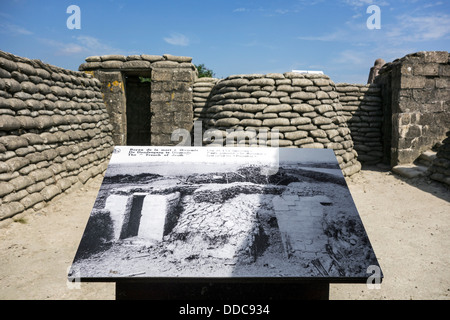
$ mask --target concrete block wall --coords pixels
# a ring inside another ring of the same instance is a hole
[[[191,131],[193,127],[193,91],[192,87],[195,79],[195,68],[190,62],[192,58],[187,58],[188,62],[183,62],[166,65],[162,64],[154,66],[152,70],[152,82],[151,105],[152,118],[151,119],[151,144],[157,146],[172,146],[177,145],[179,141],[172,141],[171,136],[175,130],[180,129]]]
[[[127,113],[126,77],[130,75],[137,75],[146,77],[151,79],[150,89],[151,101],[149,108],[151,115],[149,120],[151,133],[149,141],[143,145],[174,145],[178,142],[171,141],[171,133],[177,129],[191,130],[193,125],[193,101],[192,88],[195,77],[195,67],[191,62],[193,58],[168,54],[160,55],[151,55],[143,54],[130,56],[116,55],[92,56],[86,58],[86,62],[79,66],[79,70],[90,73],[100,80],[102,93],[113,127],[113,136],[115,145],[127,145],[127,132],[133,128],[128,128]]]
[[[348,176],[360,171],[361,165],[357,160],[357,153],[353,147],[353,143],[347,123],[335,84],[325,75],[287,72],[283,74],[276,73],[268,74],[234,75],[222,80],[199,78],[194,85],[194,99],[195,103],[194,116],[197,120],[202,122],[202,127],[212,136],[222,138],[224,143],[228,146],[227,138],[233,138],[237,146],[256,143],[261,146],[261,141],[270,136],[272,132],[278,131],[278,142],[280,147],[308,148],[329,148],[334,150],[343,173]],[[212,143],[212,139],[205,139],[204,144]],[[230,129],[235,133],[229,134]]]
[[[413,53],[384,65],[375,81],[382,89],[384,122],[386,123],[383,142],[386,147],[391,166],[413,163],[423,152],[430,149],[445,138],[446,133],[450,127],[450,72],[449,53],[445,51],[430,51]]]
[[[439,146],[437,150],[436,157],[433,161],[431,167],[429,168],[430,178],[441,182],[445,183],[450,186],[450,130],[446,134],[446,139],[443,140],[442,145]]]
[[[381,89],[379,85],[375,84],[365,85],[359,84],[337,83],[336,90],[339,94],[339,100],[343,109],[342,114],[346,117],[348,126],[351,131],[351,134],[354,145],[354,149],[358,152],[358,162],[370,164],[375,164],[383,161],[383,145],[382,136],[383,114],[382,106]]]
[[[41,209],[52,199],[85,183],[91,178],[103,173],[107,166],[108,160],[113,147],[109,119],[100,90],[100,81],[87,74],[63,69],[35,60],[19,57],[12,54],[0,51],[0,220],[5,220],[19,214],[33,212]]]
[[[125,94],[124,81],[121,72],[112,71],[112,72],[97,71],[91,73],[96,79],[100,80],[100,89],[112,127],[112,137],[115,145],[126,145],[126,131],[127,129],[126,114],[120,107],[126,103]]]

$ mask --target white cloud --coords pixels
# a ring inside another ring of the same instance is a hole
[[[318,36],[303,36],[297,37],[297,39],[309,41],[341,41],[346,39],[346,33],[340,30],[339,30],[332,33],[327,34]]]
[[[443,5],[443,2],[441,1],[438,2],[425,4],[424,7],[425,8],[429,8],[437,6]]]
[[[325,2],[325,0],[298,0],[298,5],[303,5],[301,6],[305,5],[312,6]]]
[[[348,42],[354,45],[361,43],[373,44],[374,47],[382,47],[386,48],[393,47],[398,48],[403,46],[407,43],[418,43],[426,41],[441,41],[450,39],[450,14],[444,13],[428,13],[430,14],[403,13],[387,23],[382,23],[381,30],[373,31],[368,30],[365,23],[360,21],[359,17],[354,17],[345,23],[345,28],[335,29],[326,34],[301,36],[296,38],[300,40],[313,41],[331,41]]]
[[[38,40],[48,46],[53,48],[55,55],[63,56],[67,56],[79,54],[92,55],[115,54],[124,54],[123,50],[118,49],[111,46],[94,37],[81,35],[83,36],[79,36],[73,37],[74,41],[70,42],[63,42],[51,39],[43,38],[38,38]]]
[[[119,49],[113,47],[108,44],[104,43],[100,40],[94,37],[88,36],[78,36],[74,38],[78,41],[78,44],[84,48],[86,52],[88,52],[98,54],[119,54],[123,53],[123,51]]]
[[[234,12],[244,12],[248,11],[248,9],[241,7],[242,8],[237,8],[232,11]]]
[[[285,9],[279,9],[275,10],[275,13],[280,14],[282,15],[290,12],[289,10]]]
[[[247,47],[258,47],[266,49],[268,49],[272,50],[278,48],[274,45],[272,45],[266,42],[262,42],[257,40],[252,40],[242,45],[242,46]]]
[[[85,51],[85,50],[86,49],[81,46],[73,43],[69,43],[69,44],[62,46],[60,50],[59,49],[59,54],[64,55],[69,55],[81,53]]]
[[[353,50],[345,50],[341,52],[340,51],[339,55],[335,58],[333,62],[341,64],[356,66],[366,66],[368,61],[367,54],[364,52],[357,51]]]
[[[438,40],[446,38],[450,36],[450,15],[441,13],[443,14],[437,14],[425,16],[418,16],[402,15],[398,17],[398,23],[394,26],[387,26],[387,37],[391,40],[402,43],[407,42],[414,42]]]
[[[17,25],[5,22],[6,23],[0,23],[0,33],[12,35],[32,35],[33,33],[25,28]]]
[[[373,4],[373,0],[343,0],[344,3],[354,7],[358,7],[368,5]]]
[[[172,45],[183,46],[188,46],[189,44],[189,38],[182,34],[178,33],[173,33],[168,37],[164,38],[164,41]]]
[[[382,6],[389,6],[389,2],[385,1],[371,0],[342,0],[343,3],[348,5],[354,8],[359,8],[365,6],[375,5]]]

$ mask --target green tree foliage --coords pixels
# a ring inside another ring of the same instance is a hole
[[[206,68],[204,64],[198,64],[200,65],[195,65],[198,71],[198,76],[199,78],[206,77],[213,77],[215,76],[214,72],[210,69]]]
[[[151,78],[145,77],[140,76],[139,79],[141,83],[150,82],[151,82]]]

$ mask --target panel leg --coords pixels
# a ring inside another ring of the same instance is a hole
[[[329,283],[324,282],[308,283],[206,283],[170,283],[130,282],[116,282],[116,300],[246,300],[250,299],[273,300],[329,300]]]

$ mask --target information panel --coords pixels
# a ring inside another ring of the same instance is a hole
[[[325,279],[331,282],[363,282],[376,270],[380,270],[377,260],[333,151],[329,149],[180,147],[140,147],[122,146],[115,148],[70,271],[70,276],[86,281],[113,281],[126,278],[153,279],[182,278],[268,278]]]

